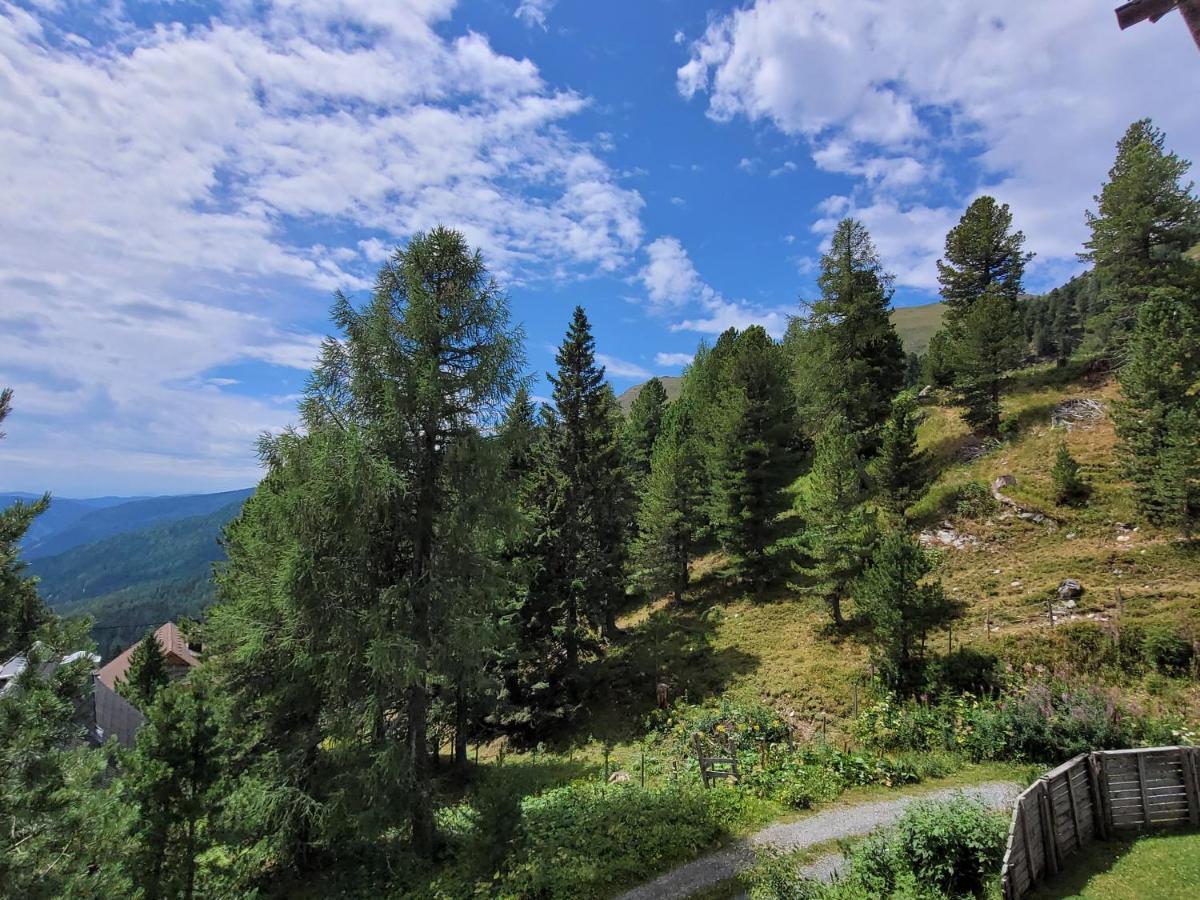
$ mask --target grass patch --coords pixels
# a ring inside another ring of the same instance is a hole
[[[1189,900],[1200,895],[1200,834],[1169,834],[1124,841],[1097,842],[1072,861],[1064,872],[1030,896],[1039,900],[1126,900],[1130,898],[1154,898],[1158,900]]]

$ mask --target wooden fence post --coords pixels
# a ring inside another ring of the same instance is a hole
[[[1151,825],[1149,799],[1146,782],[1147,778],[1146,770],[1143,753],[1135,753],[1140,798],[1142,809],[1143,829],[1147,828]]]
[[[1200,787],[1197,776],[1196,764],[1197,750],[1184,748],[1179,751],[1181,762],[1190,824],[1194,827],[1200,826]]]
[[[1040,783],[1038,794],[1040,817],[1047,871],[1052,875],[1058,874],[1060,866],[1059,849],[1054,824],[1053,812],[1050,800],[1049,783],[1043,779]]]
[[[1069,769],[1066,774],[1066,782],[1070,807],[1074,829],[1075,845],[1075,850],[1081,850],[1083,845],[1082,842],[1083,838],[1074,784],[1072,777],[1072,773]],[[1085,766],[1087,761],[1083,761]]]

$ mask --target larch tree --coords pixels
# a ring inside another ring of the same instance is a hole
[[[639,530],[635,546],[635,579],[641,588],[652,595],[660,591],[670,591],[676,603],[681,602],[689,580],[688,566],[698,535],[698,510],[702,503],[700,471],[701,455],[693,419],[686,402],[675,402],[666,410],[659,435],[652,452],[650,472],[645,485],[638,517]]]
[[[795,388],[803,424],[810,437],[815,437],[832,415],[844,417],[852,431],[861,437],[861,451],[869,457],[878,449],[879,432],[890,412],[891,401],[904,385],[906,365],[904,350],[890,317],[893,277],[885,272],[869,234],[861,222],[848,218],[841,221],[832,235],[830,250],[821,257],[819,279],[821,297],[812,303],[806,320],[795,319],[785,344],[789,349],[795,371]]]
[[[763,590],[778,568],[773,553],[779,534],[778,516],[788,507],[784,489],[794,474],[789,463],[795,435],[794,402],[783,352],[761,326],[751,326],[736,337],[719,412],[721,429],[716,447],[719,468],[716,484],[716,522],[721,544],[731,559],[736,576],[757,592]]]
[[[223,651],[226,680],[235,694],[251,687],[250,664],[269,664],[251,649],[273,624],[295,634],[296,668],[298,747],[284,734],[279,750],[299,751],[305,778],[352,779],[359,789],[290,781],[292,790],[319,791],[304,804],[325,803],[331,815],[296,822],[302,859],[320,844],[317,823],[367,838],[390,823],[397,809],[407,812],[413,848],[428,855],[435,839],[429,750],[431,701],[437,692],[464,697],[464,678],[482,670],[506,571],[497,554],[511,499],[494,444],[480,430],[496,417],[516,386],[521,360],[520,331],[510,325],[507,299],[459,232],[438,228],[415,236],[380,269],[371,301],[361,311],[339,294],[332,313],[342,337],[327,339],[301,409],[305,431],[264,441],[269,477],[229,536],[229,562],[223,577],[227,608],[214,614],[218,654]],[[247,696],[244,709],[273,717],[280,715]],[[262,730],[270,723],[250,721],[243,725]]]
[[[1155,288],[1185,288],[1194,281],[1196,264],[1183,255],[1200,239],[1200,201],[1193,195],[1191,182],[1184,182],[1191,163],[1165,148],[1165,134],[1147,118],[1132,123],[1118,142],[1116,158],[1108,179],[1095,199],[1098,211],[1086,213],[1091,235],[1082,258],[1093,263],[1102,312],[1093,324],[1106,350],[1120,358],[1124,342],[1135,327],[1139,307]]]
[[[47,620],[49,614],[37,591],[36,582],[25,574],[27,566],[20,558],[20,544],[35,519],[49,507],[51,497],[47,494],[32,503],[18,501],[0,511],[0,658],[7,659],[10,654],[28,649],[38,628]],[[0,390],[0,428],[11,412],[12,389]],[[0,440],[5,436],[0,430]]]
[[[845,622],[843,606],[851,585],[863,570],[877,538],[876,516],[867,506],[866,476],[858,447],[858,438],[844,418],[836,417],[818,439],[806,491],[800,499],[800,511],[805,524],[802,540],[805,561],[798,566],[799,571],[811,580],[812,588],[826,600],[834,626],[841,627]]]
[[[1012,217],[1007,204],[997,204],[993,197],[983,196],[973,201],[946,237],[944,258],[938,261],[938,277],[947,310],[944,325],[954,383],[964,407],[964,418],[977,434],[998,435],[1000,420],[1000,402],[1004,373],[1020,361],[1025,342],[1017,302],[1021,293],[1024,268],[1033,255],[1024,251],[1024,233],[1012,229]]]

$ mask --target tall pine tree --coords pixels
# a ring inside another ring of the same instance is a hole
[[[1200,293],[1192,295],[1170,287],[1153,290],[1139,308],[1137,323],[1128,344],[1127,361],[1119,373],[1122,397],[1114,412],[1124,470],[1132,482],[1137,506],[1151,521],[1190,532],[1200,512],[1200,451],[1196,437],[1200,414]]]
[[[830,250],[821,257],[819,282],[821,297],[812,304],[807,320],[794,320],[786,340],[795,372],[795,389],[805,430],[813,438],[822,431],[831,416],[843,416],[852,431],[860,436],[861,451],[872,456],[878,447],[880,429],[890,413],[891,400],[904,385],[906,361],[902,345],[889,316],[893,279],[883,269],[868,232],[861,222],[848,218],[839,223],[833,235]]]
[[[668,402],[665,388],[657,377],[653,377],[643,385],[631,405],[624,427],[623,440],[625,457],[632,489],[639,496],[650,472],[650,457],[661,427],[664,410]]]
[[[651,457],[651,468],[642,497],[638,520],[639,531],[635,548],[636,580],[641,588],[651,594],[670,590],[677,604],[681,601],[689,582],[688,566],[698,535],[698,512],[702,502],[700,471],[701,456],[693,420],[687,402],[676,402],[667,409]]]
[[[835,417],[818,440],[806,492],[801,498],[800,506],[805,525],[802,541],[806,560],[798,569],[811,580],[813,589],[823,597],[828,605],[833,623],[840,628],[845,622],[843,606],[851,585],[862,571],[875,543],[877,532],[875,515],[867,506],[866,478],[858,448],[858,439],[844,418]]]
[[[18,501],[0,512],[0,658],[6,659],[13,653],[28,649],[38,628],[47,620],[49,615],[37,592],[36,583],[25,574],[26,565],[20,558],[20,542],[27,532],[35,518],[49,507],[51,497],[47,494],[32,503]],[[11,412],[12,390],[7,388],[0,392],[0,427]],[[0,430],[0,440],[6,435]]]
[[[778,518],[788,504],[783,491],[794,475],[790,462],[794,431],[794,403],[782,350],[760,326],[752,326],[737,336],[723,393],[717,449],[719,470],[716,485],[716,522],[721,543],[733,563],[735,574],[754,590],[761,591],[775,574],[774,546],[779,536]]]
[[[1082,258],[1093,262],[1103,311],[1093,325],[1107,351],[1121,357],[1121,348],[1136,324],[1139,307],[1155,288],[1187,288],[1195,283],[1197,266],[1183,255],[1200,239],[1200,202],[1192,193],[1192,185],[1184,181],[1191,162],[1165,150],[1165,135],[1146,118],[1132,123],[1117,144],[1117,155],[1108,180],[1095,198],[1098,212],[1086,214],[1092,234]]]
[[[879,453],[869,466],[873,485],[878,494],[879,503],[895,517],[902,519],[907,508],[919,499],[928,483],[929,475],[926,458],[917,446],[917,427],[919,420],[919,410],[912,392],[903,392],[893,401],[891,415],[884,425]]]
[[[138,644],[131,655],[125,681],[119,684],[119,692],[141,709],[148,710],[153,703],[160,689],[166,686],[170,680],[162,647],[153,631],[149,631]]]
[[[545,409],[543,426],[525,496],[531,531],[529,590],[519,616],[519,656],[526,662],[526,674],[514,700],[523,708],[531,736],[572,715],[584,696],[580,664],[585,653],[598,648],[600,635],[615,636],[615,614],[624,597],[626,541],[631,498],[620,445],[621,415],[613,393],[604,381],[604,368],[596,363],[592,332],[583,307],[577,307],[565,338],[556,355],[557,371],[549,377],[553,386],[553,406]]]
[[[994,435],[999,431],[1001,393],[1004,373],[1019,362],[1025,341],[1017,301],[1021,292],[1024,267],[1032,256],[1024,251],[1024,233],[1012,230],[1012,218],[1007,204],[997,204],[993,197],[983,196],[972,202],[956,226],[946,235],[944,259],[938,261],[938,277],[947,310],[944,325],[950,363],[967,423],[979,434]]]

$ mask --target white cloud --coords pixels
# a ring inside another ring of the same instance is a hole
[[[770,171],[769,177],[776,177],[780,175],[794,173],[798,167],[794,161],[789,160],[784,162],[781,166],[775,168]]]
[[[689,353],[675,352],[657,352],[655,358],[656,364],[661,366],[674,368],[683,367],[690,365],[695,355]]]
[[[316,357],[330,289],[369,289],[373,267],[410,234],[441,222],[459,227],[507,282],[581,277],[623,268],[641,242],[641,197],[561,124],[587,107],[586,97],[548,87],[531,61],[498,54],[480,34],[444,35],[452,0],[277,0],[265,5],[236,4],[204,24],[144,27],[116,18],[112,39],[73,40],[53,15],[0,6],[0,168],[7,180],[0,212],[0,381],[21,388],[27,425],[11,429],[7,477],[36,480],[45,469],[27,460],[86,456],[97,479],[122,453],[160,460],[146,469],[165,472],[174,460],[188,478],[254,478],[253,437],[285,423],[293,411],[204,384],[212,368],[249,362],[305,370]],[[53,402],[33,387],[62,384]],[[312,231],[343,236],[313,244]],[[113,478],[126,478],[127,468],[113,464]]]
[[[684,198],[676,196],[672,196],[669,201],[673,205],[680,208],[686,206],[686,201]]]
[[[649,261],[638,275],[651,300],[652,309],[660,312],[671,311],[697,314],[670,325],[672,331],[682,330],[717,335],[731,326],[740,330],[752,324],[762,324],[773,336],[780,337],[786,329],[787,317],[783,310],[759,308],[742,301],[728,301],[701,279],[682,243],[672,235],[658,238],[645,248]]]
[[[546,21],[548,14],[556,4],[557,0],[521,0],[514,13],[514,17],[522,21],[528,27],[539,27],[543,30],[547,29]]]
[[[594,356],[598,362],[605,367],[607,374],[611,376],[634,378],[649,378],[651,373],[640,365],[606,354],[598,353]]]
[[[874,211],[881,224],[944,221],[943,213],[920,205],[921,191],[943,178],[943,163],[965,155],[972,167],[942,186],[955,192],[958,211],[977,193],[987,191],[1013,206],[1014,218],[1043,262],[1071,260],[1086,236],[1083,214],[1111,165],[1115,142],[1130,121],[1148,115],[1167,131],[1169,143],[1185,152],[1200,144],[1198,107],[1179,98],[1200,96],[1200,70],[1186,28],[1145,27],[1119,32],[1109,11],[1088,0],[1016,0],[1003,6],[932,0],[898,4],[864,0],[754,0],[750,5],[713,19],[676,74],[681,96],[706,95],[708,115],[719,122],[738,116],[770,122],[783,133],[808,139],[819,167],[859,178],[869,196],[859,204]],[[927,284],[927,267],[910,258],[900,267],[912,270],[918,284]]]
[[[753,173],[761,165],[761,160],[756,158],[742,157],[737,165],[738,170],[747,173]]]

